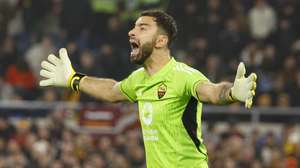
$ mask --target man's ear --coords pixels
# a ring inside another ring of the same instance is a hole
[[[158,35],[156,39],[156,42],[155,47],[158,48],[162,48],[167,46],[168,44],[168,36],[166,35]]]

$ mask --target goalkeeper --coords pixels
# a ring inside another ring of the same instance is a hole
[[[139,112],[146,155],[146,163],[148,168],[204,168],[208,167],[208,161],[207,152],[203,142],[201,128],[202,102],[217,104],[227,104],[238,101],[244,103],[246,108],[252,107],[252,100],[255,93],[257,76],[253,73],[246,77],[246,72],[244,64],[240,63],[237,70],[235,79],[233,83],[228,82],[214,83],[210,82],[201,72],[190,67],[183,63],[177,62],[170,54],[170,45],[174,39],[177,33],[177,27],[173,18],[164,12],[160,11],[144,11],[137,20],[133,28],[128,34],[131,47],[130,60],[134,63],[141,65],[143,67],[133,72],[125,79],[119,82],[112,79],[98,78],[78,73],[74,70],[68,57],[67,51],[63,48],[59,50],[59,58],[52,54],[48,55],[48,60],[41,62],[42,69],[39,74],[45,78],[40,81],[40,86],[53,86],[68,87],[75,91],[79,91],[84,92],[99,99],[110,102],[116,102],[128,100],[132,102],[138,102]]]

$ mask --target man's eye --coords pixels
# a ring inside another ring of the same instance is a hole
[[[142,27],[139,29],[144,30],[145,30],[145,27]]]

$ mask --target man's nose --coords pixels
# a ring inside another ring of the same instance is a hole
[[[135,34],[134,29],[131,29],[128,33],[129,38],[130,37],[135,36]]]

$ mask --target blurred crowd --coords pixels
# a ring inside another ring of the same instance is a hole
[[[63,111],[57,111],[45,118],[37,120],[29,119],[14,120],[3,117],[0,118],[0,168],[64,168],[68,167],[73,168],[144,168],[145,163],[144,152],[141,138],[140,131],[132,130],[114,137],[108,136],[103,136],[80,133],[68,128],[65,123]]]
[[[222,131],[217,131],[216,127],[217,123],[209,123],[207,131],[204,135],[205,142],[207,149],[210,163],[210,167],[215,168],[300,168],[300,134],[298,129],[292,124],[287,124],[278,128],[280,131],[269,130],[263,131],[258,127],[248,131],[243,131],[240,129],[238,124],[232,123],[227,123],[227,127]]]
[[[62,168],[66,167],[79,168],[145,168],[145,157],[141,133],[139,129],[128,130],[120,134],[113,136],[103,136],[80,133],[68,128],[65,121],[63,112],[59,111],[55,111],[45,118],[41,119],[24,119],[18,120],[8,119],[2,116],[0,119],[0,168]],[[233,124],[229,124],[220,131],[216,127],[217,123],[204,124],[204,143],[206,144],[209,157],[209,163],[211,168],[298,168],[300,165],[300,137],[299,132],[294,125],[286,125],[277,131],[263,131],[256,129],[250,132],[245,131],[239,129],[238,125]]]
[[[224,80],[233,80],[238,63],[244,60],[248,72],[256,72],[258,76],[258,87],[255,102],[256,106],[300,106],[300,71],[299,67],[300,59],[300,29],[300,2],[296,0],[230,0],[226,1],[216,0],[163,0],[91,0],[87,1],[77,0],[0,0],[0,59],[1,63],[0,70],[0,100],[18,99],[33,100],[57,100],[72,99],[86,101],[95,101],[84,95],[80,97],[71,95],[60,90],[50,89],[41,90],[38,86],[40,65],[41,60],[46,59],[49,53],[56,53],[60,47],[66,47],[69,52],[70,58],[76,70],[90,75],[113,78],[118,80],[122,79],[137,67],[129,62],[129,53],[128,32],[133,26],[135,20],[141,10],[156,8],[164,10],[171,14],[178,23],[179,31],[178,37],[172,48],[172,55],[179,60],[187,63],[203,72],[211,81],[216,82]]]

